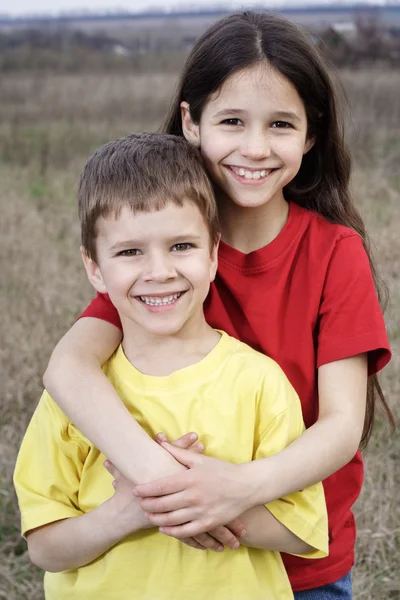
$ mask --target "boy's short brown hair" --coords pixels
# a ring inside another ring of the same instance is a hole
[[[101,217],[118,216],[122,207],[128,206],[134,212],[147,212],[164,208],[170,201],[180,206],[189,200],[196,204],[208,225],[212,248],[218,240],[219,232],[216,203],[212,186],[205,171],[198,150],[180,137],[166,134],[143,133],[129,135],[100,147],[89,159],[81,175],[78,192],[78,207],[81,224],[81,242],[88,256],[96,261],[97,220]]]

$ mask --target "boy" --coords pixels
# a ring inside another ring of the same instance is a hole
[[[303,431],[300,403],[294,391],[277,364],[226,334],[213,329],[204,321],[203,304],[216,273],[219,234],[214,196],[197,151],[182,139],[164,135],[132,135],[101,147],[89,160],[82,175],[78,194],[82,233],[82,254],[88,277],[97,291],[109,294],[119,313],[123,330],[123,343],[103,369],[133,416],[152,438],[161,429],[171,440],[190,430],[200,431],[207,455],[230,462],[236,470],[244,463],[279,452]],[[114,495],[110,475],[104,468],[105,457],[74,427],[45,391],[22,443],[15,471],[15,481],[22,517],[22,532],[26,536],[31,560],[46,570],[45,587],[47,600],[131,599],[160,600],[183,598],[190,600],[285,600],[293,597],[278,550],[317,558],[327,555],[327,519],[321,483],[270,504],[249,509],[241,517],[246,530],[239,550],[220,553],[196,551],[152,527],[127,481],[117,476]]]

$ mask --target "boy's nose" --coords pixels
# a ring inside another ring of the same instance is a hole
[[[163,254],[157,254],[149,258],[146,265],[145,271],[143,277],[145,281],[154,281],[163,282],[176,277],[177,273],[172,261],[171,261],[170,257]]]

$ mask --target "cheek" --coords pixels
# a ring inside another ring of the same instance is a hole
[[[213,136],[207,135],[202,136],[200,149],[203,159],[207,166],[212,167],[218,163],[230,153],[230,148],[231,144],[229,139],[227,140],[224,136],[215,131]]]
[[[305,147],[304,141],[300,139],[295,139],[286,144],[282,144],[280,148],[276,148],[279,154],[288,165],[300,165],[302,160]]]
[[[106,278],[107,286],[108,287],[118,293],[125,291],[131,287],[135,281],[135,277],[132,269],[127,268],[123,266],[118,266],[111,267],[106,274]]]

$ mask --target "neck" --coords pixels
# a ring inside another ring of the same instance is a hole
[[[206,323],[203,313],[202,318],[193,323],[187,323],[180,331],[170,335],[158,335],[148,332],[132,321],[128,319],[121,318],[124,338],[122,343],[125,355],[131,364],[144,374],[156,376],[166,376],[178,370],[199,362],[210,352],[220,339],[220,335]]]
[[[274,240],[280,233],[287,221],[289,209],[288,204],[282,196],[272,198],[263,206],[252,208],[239,206],[233,202],[228,198],[218,198],[218,205],[220,218],[222,226],[222,237],[223,241],[238,250],[246,254],[262,248]]]

